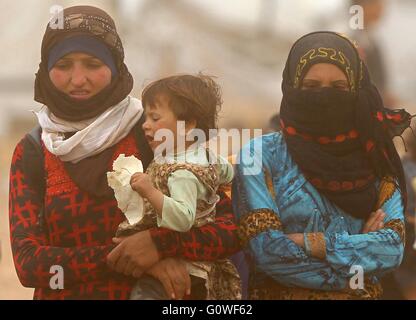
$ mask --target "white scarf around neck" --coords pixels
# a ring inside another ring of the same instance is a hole
[[[76,163],[84,159],[98,154],[108,148],[114,145],[128,135],[131,130],[143,114],[143,108],[140,100],[132,97],[128,96],[118,104],[108,109],[97,117],[83,121],[71,122],[55,117],[45,105],[38,111],[33,111],[37,117],[42,130],[42,140],[48,150],[62,160]],[[66,140],[64,133],[77,132]]]

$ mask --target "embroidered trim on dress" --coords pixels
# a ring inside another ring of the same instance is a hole
[[[44,145],[42,146],[45,158],[46,188],[46,195],[51,196],[55,196],[71,192],[75,190],[79,190],[79,188],[66,171],[63,161],[48,151]],[[117,144],[116,143],[114,154],[113,154],[111,163],[109,163],[108,168],[110,169],[115,159],[123,152],[126,156],[133,155],[140,158],[139,152],[138,152],[135,139],[132,133],[130,133]]]
[[[375,300],[380,298],[383,292],[382,286],[378,283],[373,283],[368,280],[370,279],[364,279],[364,289],[347,289],[336,291],[330,291],[296,287],[286,287],[272,280],[268,281],[261,285],[254,286],[249,289],[249,299],[252,300]]]
[[[405,226],[403,221],[399,219],[394,219],[389,221],[384,225],[384,229],[390,229],[396,232],[399,236],[402,242],[405,242]]]
[[[241,219],[238,232],[241,241],[243,245],[246,245],[249,240],[262,232],[269,230],[282,230],[282,224],[279,218],[273,210],[265,208],[261,208],[252,211]]]
[[[382,179],[379,189],[379,195],[376,208],[378,209],[382,207],[393,195],[396,189],[396,185],[393,178],[389,176],[387,176]]]
[[[321,259],[325,259],[326,257],[326,246],[324,234],[321,232],[318,232],[314,233],[306,233],[306,237],[305,239],[308,243],[311,256]]]

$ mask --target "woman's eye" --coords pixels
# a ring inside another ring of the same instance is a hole
[[[95,63],[91,62],[92,63],[88,63],[87,66],[88,68],[93,69],[97,69],[101,67],[103,65],[99,63]]]
[[[303,88],[307,89],[311,89],[319,87],[315,84],[305,84],[304,83]]]
[[[70,68],[71,66],[71,64],[69,63],[59,63],[55,64],[54,68],[56,68],[62,70],[66,70]]]
[[[334,89],[342,90],[346,91],[350,89],[344,85],[339,85],[334,87],[336,88]]]

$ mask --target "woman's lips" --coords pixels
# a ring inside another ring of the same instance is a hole
[[[86,90],[72,90],[74,91],[70,91],[69,96],[75,99],[81,99],[79,100],[88,99],[90,96],[90,91]]]

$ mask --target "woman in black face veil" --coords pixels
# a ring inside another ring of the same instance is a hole
[[[332,32],[314,32],[300,38],[292,47],[284,70],[282,87],[283,97],[280,110],[282,133],[273,133],[254,140],[242,150],[235,180],[233,200],[240,223],[240,233],[251,263],[251,293],[254,298],[290,299],[324,298],[328,299],[377,298],[381,296],[380,278],[387,271],[394,270],[400,263],[403,253],[404,223],[403,214],[406,203],[406,190],[402,165],[391,138],[401,134],[410,124],[411,116],[403,110],[391,110],[384,108],[379,92],[372,83],[365,65],[361,60],[353,43],[342,35]],[[350,285],[351,270],[357,264],[363,272],[365,285],[353,289]],[[246,158],[255,156],[259,160],[253,162],[261,165],[261,170],[247,174]]]

